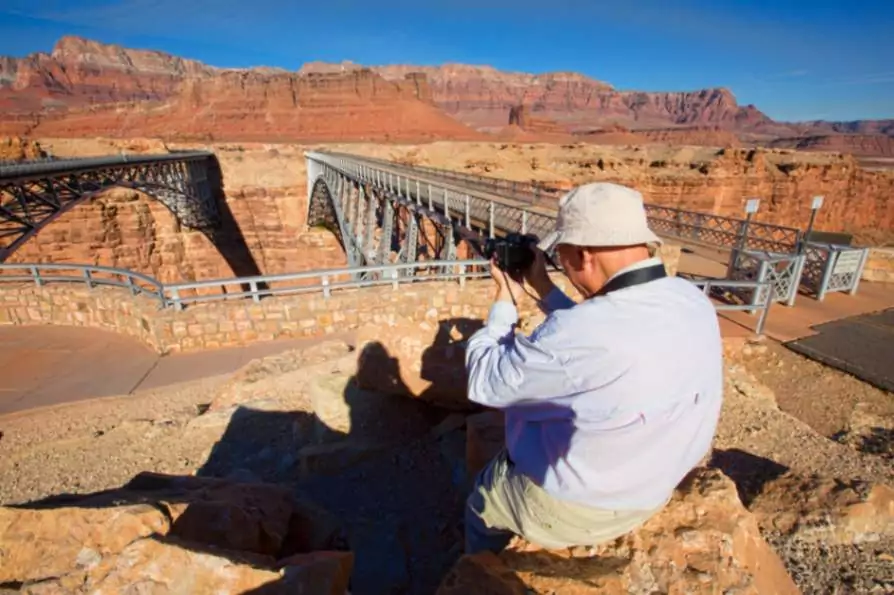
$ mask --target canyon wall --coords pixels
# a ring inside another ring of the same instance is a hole
[[[15,252],[6,262],[13,263],[89,264],[130,270],[151,276],[164,283],[230,278],[236,276],[283,273],[314,269],[343,267],[347,265],[344,251],[333,234],[323,229],[306,230],[306,197],[288,192],[242,189],[227,197],[224,224],[211,237],[202,232],[183,228],[165,206],[148,196],[128,189],[114,188],[76,206],[44,228]]]
[[[104,136],[123,137],[146,136],[169,139],[284,140],[322,141],[339,139],[423,141],[440,138],[476,139],[482,136],[441,111],[432,102],[432,93],[424,76],[411,73],[397,81],[387,81],[371,70],[360,68],[345,72],[291,73],[277,69],[218,69],[158,52],[132,50],[67,36],[58,43],[52,54],[36,54],[20,59],[4,59],[0,64],[0,133],[36,136]]]
[[[648,202],[727,216],[744,217],[744,205],[749,198],[761,198],[761,206],[755,220],[800,228],[806,228],[813,196],[824,195],[825,202],[816,219],[816,229],[855,233],[874,244],[894,239],[894,173],[867,171],[852,157],[838,154],[803,154],[793,151],[758,149],[649,146],[610,147],[589,145],[443,143],[416,147],[377,147],[360,144],[351,150],[376,157],[523,182],[532,182],[563,188],[596,181],[611,181],[631,186],[641,191]]]
[[[438,67],[400,66],[381,66],[374,70],[387,79],[399,79],[409,72],[421,72],[426,75],[432,88],[434,102],[464,123],[480,128],[497,127],[504,124],[511,109],[518,105],[527,106],[536,116],[558,121],[565,125],[567,131],[582,131],[619,123],[634,128],[665,127],[670,124],[688,125],[708,123],[734,127],[746,127],[768,122],[768,118],[753,106],[740,107],[729,89],[707,89],[690,92],[656,92],[618,91],[608,84],[577,73],[550,73],[539,75],[505,72],[488,67],[450,64]]]

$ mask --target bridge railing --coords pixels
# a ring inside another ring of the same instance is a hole
[[[23,162],[11,164],[0,164],[0,181],[4,182],[28,180],[48,176],[55,176],[73,174],[105,168],[124,167],[153,164],[163,162],[175,162],[207,159],[215,154],[205,151],[184,151],[161,154],[145,154],[133,155],[123,154],[107,156],[78,158],[56,159],[32,162]]]
[[[730,249],[738,246],[741,240],[746,248],[779,252],[790,252],[795,250],[802,238],[801,230],[791,227],[746,220],[741,218],[718,215],[646,203],[645,208],[650,224],[657,233],[712,246]],[[379,167],[403,171],[409,174],[424,175],[443,179],[530,205],[556,209],[560,198],[565,194],[565,190],[531,182],[519,182],[486,176],[416,165],[401,164],[379,159],[336,153],[323,153],[345,161],[376,163]]]
[[[69,283],[84,284],[89,288],[108,286],[126,288],[132,296],[143,295],[158,301],[160,309],[171,308],[178,311],[191,304],[239,299],[249,299],[259,303],[265,297],[300,294],[320,294],[328,298],[335,291],[390,285],[394,291],[410,283],[441,281],[458,283],[462,288],[468,280],[488,278],[489,274],[487,260],[427,261],[376,266],[311,271],[287,274],[229,278],[166,285],[149,276],[124,269],[87,265],[38,263],[0,264],[0,283],[33,283],[40,287],[53,283]],[[755,332],[763,335],[767,315],[772,302],[769,282],[720,279],[689,280],[713,300],[716,311],[747,311],[758,316]],[[752,299],[729,299],[731,295],[740,296],[743,292],[752,293]],[[378,273],[377,278],[364,278],[363,272]],[[400,274],[408,268],[415,272],[410,276]]]

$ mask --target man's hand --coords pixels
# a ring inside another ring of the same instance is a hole
[[[535,256],[535,260],[529,269],[525,271],[525,278],[537,294],[542,301],[545,297],[555,286],[548,274],[546,267],[546,260],[544,252],[536,247],[532,247]]]
[[[495,297],[495,301],[503,301],[517,304],[520,297],[524,294],[524,290],[522,286],[523,279],[515,279],[506,272],[500,269],[497,264],[496,259],[492,259],[490,265],[490,272],[497,286],[497,292]]]

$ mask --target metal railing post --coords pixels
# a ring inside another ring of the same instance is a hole
[[[428,207],[430,211],[434,211],[433,206],[433,191],[432,186],[429,182],[428,187]]]
[[[761,310],[756,328],[756,334],[760,337],[763,333],[764,328],[772,303],[773,303],[772,288],[768,288],[766,294],[766,301]]]
[[[495,215],[495,205],[493,201],[489,201],[489,238],[493,239],[495,236],[495,231],[494,229],[495,225],[494,221]]]
[[[171,300],[173,303],[176,311],[183,311],[183,305],[180,299],[179,291],[176,287],[170,288],[171,296]]]
[[[331,291],[329,285],[329,280],[328,275],[323,275],[321,282],[323,288],[323,292],[324,298],[329,298]]]
[[[83,275],[85,279],[85,281],[89,289],[92,289],[93,287],[92,277],[89,269],[84,269],[83,271]]]
[[[390,271],[392,282],[392,288],[396,291],[399,287],[399,276],[398,271],[395,267]]]
[[[258,292],[258,286],[256,281],[253,280],[249,282],[251,296],[253,300],[256,304],[260,302],[260,296]]]
[[[30,267],[32,275],[35,281],[36,286],[41,287],[43,284],[43,282],[40,275],[39,270],[37,266]]]
[[[470,216],[470,197],[467,193],[465,196],[465,225],[467,229],[471,229]]]

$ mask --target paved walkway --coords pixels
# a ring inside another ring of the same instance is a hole
[[[100,397],[131,394],[192,380],[231,373],[252,360],[324,340],[317,338],[266,342],[243,347],[161,357],[137,340],[111,332],[88,328],[55,326],[0,326],[0,415],[38,407]],[[351,342],[352,334],[326,336]]]

